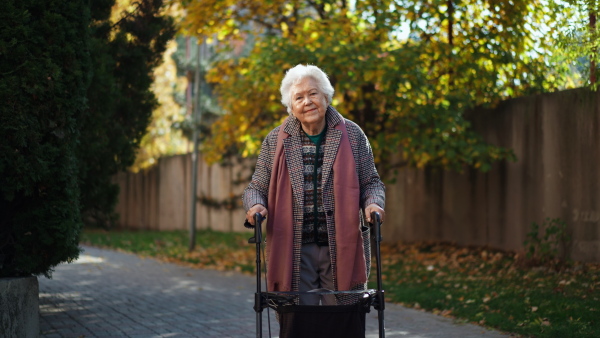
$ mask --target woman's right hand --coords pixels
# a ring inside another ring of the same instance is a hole
[[[255,205],[249,209],[246,215],[246,219],[250,224],[254,226],[255,224],[254,214],[259,213],[265,218],[267,216],[268,212],[266,208],[262,205],[261,204],[257,204]]]

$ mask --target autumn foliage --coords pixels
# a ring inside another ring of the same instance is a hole
[[[231,57],[224,57],[215,62],[206,79],[213,84],[225,114],[213,125],[212,140],[203,145],[211,160],[218,160],[225,154],[236,152],[246,155],[256,154],[266,133],[287,115],[279,101],[279,85],[285,71],[296,64],[316,64],[328,73],[336,91],[332,104],[344,115],[358,123],[370,139],[379,165],[390,169],[405,165],[420,167],[432,165],[460,171],[466,164],[487,171],[496,160],[515,159],[512,151],[485,142],[472,128],[465,116],[466,110],[476,114],[476,107],[494,105],[503,99],[552,90],[564,85],[566,67],[552,59],[552,54],[536,52],[552,50],[552,41],[539,34],[537,23],[544,21],[551,27],[553,13],[536,1],[437,0],[424,2],[411,0],[347,1],[196,1],[182,1],[187,13],[182,25],[189,33],[209,38]],[[247,53],[239,45],[248,47]]]

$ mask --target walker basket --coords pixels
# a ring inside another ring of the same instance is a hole
[[[280,330],[280,338],[302,338],[306,337],[317,338],[365,338],[365,322],[366,314],[370,309],[370,304],[366,301],[350,305],[293,305],[281,306],[276,309],[279,316]]]
[[[274,309],[277,313],[280,329],[280,338],[333,338],[338,337],[343,338],[366,337],[366,313],[370,312],[371,306],[378,311],[379,333],[380,338],[385,338],[384,312],[385,306],[384,291],[382,287],[380,249],[381,235],[380,231],[381,223],[380,216],[377,212],[370,215],[374,220],[375,236],[374,236],[377,273],[377,290],[333,291],[312,293],[315,295],[335,295],[340,300],[345,299],[341,305],[298,305],[297,297],[308,292],[274,292],[262,291],[261,284],[261,262],[260,255],[262,239],[261,223],[263,219],[261,214],[257,213],[254,217],[256,226],[252,226],[255,231],[254,237],[249,239],[249,243],[256,244],[256,282],[257,289],[255,296],[254,309],[256,313],[256,338],[262,337],[262,311],[266,308]],[[251,228],[250,224],[246,222],[245,226]],[[353,299],[349,303],[347,299]]]

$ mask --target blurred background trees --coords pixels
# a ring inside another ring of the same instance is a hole
[[[88,109],[80,120],[80,140],[77,154],[80,161],[80,179],[82,215],[86,223],[104,225],[111,224],[116,216],[113,211],[118,195],[118,186],[110,181],[115,174],[130,167],[134,163],[138,149],[152,119],[153,111],[159,109],[158,99],[152,89],[155,78],[154,71],[162,62],[167,43],[174,37],[175,31],[173,19],[163,11],[163,0],[124,1],[105,0],[92,2],[92,20],[90,26],[90,53],[92,65],[91,83],[87,91]],[[151,151],[152,143],[147,143],[147,151]],[[153,128],[151,133],[156,133],[159,128]]]
[[[565,21],[547,1],[460,0],[296,1],[197,1],[181,1],[187,13],[181,24],[188,34],[209,37],[218,48],[218,53],[238,51],[237,57],[216,60],[206,78],[213,85],[224,115],[213,124],[211,142],[203,145],[209,160],[217,160],[232,147],[244,156],[256,154],[266,133],[285,118],[285,111],[279,102],[279,84],[286,70],[299,63],[316,64],[329,74],[336,90],[333,103],[341,113],[361,125],[370,139],[380,166],[391,169],[407,165],[419,167],[431,166],[460,171],[466,165],[488,171],[494,161],[514,158],[512,151],[486,143],[472,129],[464,113],[481,106],[490,107],[504,99],[572,87],[580,85],[557,41]]]
[[[572,66],[572,71],[582,76],[584,82],[590,85],[593,89],[597,89],[598,71],[598,65],[600,62],[600,58],[598,54],[598,49],[600,42],[597,26],[598,14],[600,8],[598,0],[553,0],[548,3],[555,13],[560,13],[558,27],[560,27],[557,42],[560,52],[564,54],[567,60],[576,60]]]

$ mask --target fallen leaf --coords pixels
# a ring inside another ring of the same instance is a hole
[[[447,317],[451,317],[452,310],[443,310],[441,313],[442,316]]]

